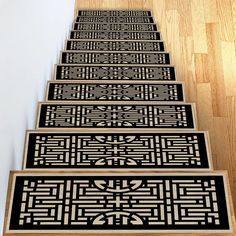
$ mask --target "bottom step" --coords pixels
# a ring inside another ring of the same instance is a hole
[[[171,233],[229,233],[231,229],[230,211],[226,178],[223,172],[185,174],[173,174],[169,173],[159,174],[105,174],[93,174],[93,176],[74,172],[66,173],[54,173],[14,172],[11,177],[12,181],[10,189],[11,197],[9,202],[6,231],[5,235],[17,233],[40,233],[44,235],[51,233],[62,233],[66,235],[70,233],[156,233],[162,232]]]

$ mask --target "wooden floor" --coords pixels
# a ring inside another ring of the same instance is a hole
[[[177,79],[185,82],[187,102],[195,102],[197,106],[197,111],[199,130],[209,130],[212,151],[213,155],[213,162],[215,170],[227,170],[229,175],[230,182],[234,205],[236,206],[236,55],[236,0],[77,0],[76,5],[76,9],[150,9],[158,23],[164,41],[167,49],[171,53],[173,66],[176,66],[177,75]]]

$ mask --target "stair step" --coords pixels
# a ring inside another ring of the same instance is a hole
[[[71,31],[70,38],[73,39],[89,39],[116,40],[161,40],[160,32],[153,32],[155,31],[150,32],[144,31],[145,32],[137,31],[139,32],[133,31],[134,32],[115,31]]]
[[[227,187],[227,180],[224,172],[200,173],[189,174],[185,173],[139,174],[135,173],[131,174],[97,174],[65,173],[41,173],[33,172],[29,173],[15,172],[11,176],[13,183],[10,187],[11,196],[9,204],[9,212],[7,217],[7,233],[29,233],[33,234],[44,233],[64,233],[63,235],[70,233],[87,233],[156,233],[162,232],[183,233],[227,233],[232,232],[232,224],[229,200],[230,194]]]
[[[158,40],[152,41],[129,41],[125,40],[121,41],[108,40],[110,41],[98,40],[67,40],[66,43],[65,49],[68,50],[72,50],[81,51],[85,50],[104,51],[149,51],[164,52],[165,50],[163,41],[156,41]]]
[[[78,12],[78,16],[91,16],[108,17],[147,17],[152,16],[151,11],[149,10],[79,10]]]
[[[80,101],[80,103],[76,102],[57,102],[39,103],[39,110],[37,122],[37,128],[93,128],[143,128],[174,129],[193,129],[196,127],[194,114],[195,108],[193,104],[179,103],[173,103],[167,102],[163,103],[155,102],[111,102],[90,102]]]
[[[65,64],[55,65],[55,71],[54,75],[56,80],[83,80],[81,81],[90,80],[113,80],[111,81],[117,80],[121,81],[123,80],[129,81],[142,80],[149,81],[172,81],[176,80],[175,70],[174,66],[165,66],[157,65],[159,66],[141,65],[120,65],[116,66],[116,65],[112,66],[108,64],[94,65],[87,65],[69,64],[71,65]]]
[[[74,82],[64,80],[63,82],[53,81],[48,82],[47,90],[46,94],[47,94],[46,101],[55,100],[80,101],[81,100],[96,101],[100,100],[103,101],[107,101],[111,100],[116,101],[131,101],[129,100],[138,101],[184,101],[183,88],[183,84],[180,82],[152,82],[150,83],[146,82],[138,83],[122,81],[109,82],[99,81],[93,82],[90,81],[85,83],[84,81]]]
[[[186,132],[182,131],[178,132],[174,131],[168,132],[139,132],[130,130],[127,132],[97,132],[55,131],[28,131],[26,135],[25,146],[25,151],[23,167],[24,170],[46,169],[50,170],[77,169],[107,170],[111,169],[126,170],[169,170],[176,171],[191,170],[195,171],[212,169],[212,164],[208,134],[205,132]]]
[[[134,23],[79,23],[75,22],[73,25],[72,29],[74,30],[85,31],[144,31],[142,32],[149,31],[158,31],[156,24],[150,23],[145,24],[137,23],[138,24]]]
[[[158,64],[170,64],[170,58],[169,53],[148,52],[118,52],[114,51],[100,52],[92,51],[94,52],[86,51],[77,51],[79,52],[71,51],[62,51],[60,57],[60,63],[69,64],[124,64],[149,64],[153,65]]]
[[[122,17],[114,17],[102,16],[104,17],[98,16],[80,16],[76,17],[76,22],[80,22],[82,23],[86,22],[93,23],[154,23],[153,17],[132,17],[128,16]]]

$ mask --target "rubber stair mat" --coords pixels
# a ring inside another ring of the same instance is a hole
[[[195,128],[195,108],[193,104],[179,103],[173,103],[167,102],[163,103],[151,102],[118,102],[89,102],[82,101],[78,102],[57,102],[39,103],[39,110],[37,122],[37,128],[113,128],[144,128],[175,129],[191,129]]]
[[[103,82],[99,81],[93,82],[86,82],[82,81],[78,82],[65,81],[61,82],[53,81],[49,81],[46,94],[47,94],[46,100],[57,100],[78,101],[82,100],[99,101],[97,100],[106,101],[171,101],[184,101],[183,88],[183,84],[180,82],[164,82],[166,83],[158,82],[154,82],[150,83],[146,82],[138,83],[131,82],[127,83],[126,81],[116,82]]]
[[[210,150],[208,146],[208,135],[203,132],[133,132],[114,132],[110,133],[98,132],[77,132],[73,131],[69,132],[62,131],[50,132],[28,131],[26,135],[24,160],[23,165],[24,170],[48,169],[49,170],[79,169],[106,170],[112,169],[135,170],[169,170],[173,171],[188,170],[208,170],[212,169],[212,164]]]
[[[155,32],[155,31],[150,32],[146,31],[144,32],[138,31],[140,32],[132,31],[134,32],[116,31],[71,31],[70,36],[71,39],[91,39],[110,40],[161,40],[161,36],[159,32]]]
[[[92,23],[155,23],[152,17],[132,17],[128,16],[124,17],[113,17],[103,16],[105,17],[97,16],[99,17],[93,16],[92,17],[86,16],[80,16],[76,17],[76,22],[78,22],[85,23],[83,22]]]
[[[78,16],[91,16],[108,17],[147,17],[152,15],[151,12],[152,11],[134,10],[79,10],[78,12]]]
[[[139,80],[162,81],[172,81],[176,80],[175,69],[173,66],[165,66],[157,65],[159,66],[141,65],[117,65],[119,66],[113,65],[108,65],[110,64],[104,65],[105,64],[97,65],[80,65],[76,64],[72,65],[64,64],[55,65],[55,71],[54,75],[56,80],[127,80],[125,81],[132,80],[132,81]]]
[[[170,64],[170,58],[169,53],[148,52],[118,52],[114,51],[100,52],[92,51],[94,52],[86,51],[77,51],[79,52],[71,51],[62,51],[60,57],[60,63],[69,64],[149,64],[153,65],[157,64],[164,64],[162,65]]]
[[[137,23],[139,24],[131,23],[89,23],[77,23],[75,22],[73,26],[73,30],[86,31],[145,31],[158,31],[156,24],[145,24]]]
[[[151,233],[168,232],[176,233],[223,232],[227,233],[231,231],[230,207],[226,176],[222,172],[185,174],[181,173],[145,174],[94,174],[66,173],[47,173],[12,173],[11,194],[7,227],[8,233],[67,233],[84,233],[85,229],[89,233]]]
[[[101,40],[102,41],[94,40],[67,40],[66,43],[65,49],[68,50],[72,50],[81,51],[85,50],[104,51],[147,51],[152,52],[150,51],[164,52],[165,50],[163,41],[126,41],[110,41],[112,40],[107,41]]]

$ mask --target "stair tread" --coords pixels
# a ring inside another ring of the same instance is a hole
[[[157,80],[170,81],[176,80],[175,72],[175,68],[172,66],[165,66],[157,65],[159,66],[137,65],[112,65],[107,64],[95,65],[61,64],[55,66],[55,79],[60,80],[65,80],[63,79],[72,80],[149,80],[153,81]]]
[[[151,52],[118,52],[114,51],[100,52],[92,51],[94,52],[86,51],[77,51],[79,52],[71,51],[62,51],[61,54],[60,59],[60,63],[69,64],[107,64],[149,64],[153,65],[158,64],[170,64],[170,58],[169,53]]]
[[[102,10],[98,9],[100,10],[79,10],[78,12],[78,16],[96,16],[105,17],[103,16],[110,17],[115,17],[113,16],[120,17],[137,17],[150,16],[152,15],[150,10],[114,10]]]
[[[193,104],[184,103],[158,102],[130,102],[126,101],[120,102],[93,102],[81,101],[79,102],[57,102],[39,103],[39,110],[37,122],[37,128],[74,128],[78,127],[91,128],[148,128],[171,129],[192,129],[196,128],[196,121],[194,116],[195,114]]]
[[[80,23],[76,22],[73,25],[73,30],[86,31],[92,31],[90,30],[97,31],[125,31],[141,31],[146,32],[158,31],[157,25],[154,23],[102,23],[78,22]]]
[[[99,170],[116,169],[151,170],[164,170],[169,169],[173,171],[183,170],[187,170],[191,169],[195,171],[204,169],[208,170],[212,169],[212,162],[206,133],[202,132],[153,132],[151,133],[147,131],[142,133],[138,132],[122,132],[117,133],[99,132],[94,133],[90,132],[58,131],[54,132],[46,131],[28,131],[26,136],[25,151],[23,169],[29,170],[32,169],[48,169],[52,170],[65,169],[92,169]]]
[[[123,32],[125,31],[78,31],[72,30],[70,36],[71,39],[102,39],[107,40],[105,39],[125,40],[160,40],[161,38],[160,32],[150,31],[151,32],[145,31],[129,31]]]
[[[67,173],[48,173],[13,173],[13,183],[11,187],[12,195],[9,205],[9,220],[7,224],[7,232],[24,232],[31,233],[58,232],[77,233],[85,231],[90,232],[106,232],[111,229],[115,232],[129,232],[136,229],[138,233],[180,232],[190,233],[205,232],[231,232],[232,226],[230,211],[229,196],[225,174],[221,172],[211,173],[180,174],[175,173],[127,174],[95,174]],[[58,210],[52,212],[53,208]]]
[[[106,16],[77,16],[76,18],[76,22],[80,22],[95,23],[154,23],[154,21],[153,17],[149,16],[138,16],[140,17],[134,16],[135,17],[127,16],[118,16],[120,17],[114,16],[110,17]]]
[[[137,83],[131,82],[127,83],[117,82],[108,83],[98,81],[98,82],[83,83],[67,81],[68,82],[63,81],[63,82],[50,81],[48,84],[48,88],[46,92],[47,96],[46,100],[56,100],[77,101],[81,100],[94,101],[100,100],[103,101],[107,101],[111,100],[116,101],[122,100],[127,101],[133,100],[134,101],[184,101],[183,88],[183,84],[179,82],[171,83],[173,82],[163,83],[149,83],[141,82]]]
[[[161,52],[165,51],[164,44],[164,42],[162,41],[132,41],[125,40],[121,41],[121,40],[117,41],[105,40],[67,40],[66,43],[66,50],[70,50],[81,51],[85,50],[96,51],[127,51],[152,51]]]

